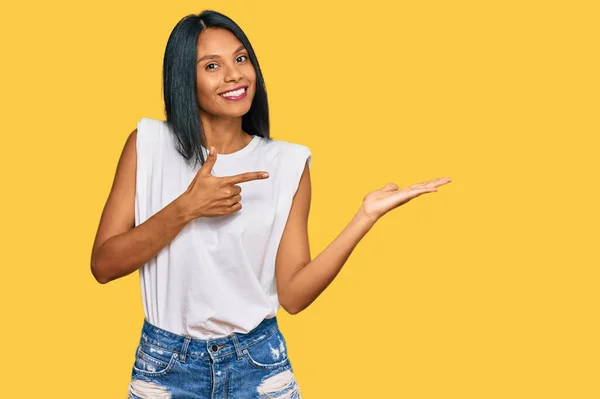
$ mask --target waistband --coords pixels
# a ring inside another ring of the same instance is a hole
[[[246,334],[238,333],[232,333],[228,336],[205,340],[190,337],[177,334],[160,328],[152,324],[145,318],[143,323],[141,340],[154,346],[162,348],[169,351],[178,353],[181,361],[185,361],[185,356],[189,355],[196,356],[218,358],[234,354],[239,358],[243,356],[242,351],[247,348],[271,336],[279,331],[277,317],[264,319],[258,326]]]

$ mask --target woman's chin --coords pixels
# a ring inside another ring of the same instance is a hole
[[[246,114],[249,110],[250,109],[245,109],[245,110],[237,112],[231,112],[225,113],[221,115],[224,118],[239,118]]]
[[[246,114],[247,114],[250,109],[250,106],[233,106],[233,105],[226,108],[221,108],[219,113],[217,116],[223,117],[226,118],[236,118],[241,117]]]

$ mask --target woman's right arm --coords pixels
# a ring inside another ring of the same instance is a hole
[[[138,269],[155,256],[176,237],[179,232],[191,221],[197,218],[229,215],[241,209],[240,183],[269,178],[265,171],[247,172],[232,176],[218,177],[210,175],[217,158],[216,151],[212,147],[209,155],[186,190],[178,197],[158,212],[139,225],[135,227],[135,203],[137,156],[136,152],[137,128],[129,135],[119,160],[112,188],[103,211],[93,246],[91,260],[91,271],[97,281],[103,284],[127,275]]]
[[[112,187],[103,211],[92,249],[91,262],[91,272],[98,282],[104,284],[134,272],[156,255],[159,251],[170,243],[192,218],[188,216],[181,204],[180,197],[173,201],[140,225],[135,226],[135,211],[136,167],[137,159],[136,148],[137,128],[129,136],[126,142],[119,161]]]

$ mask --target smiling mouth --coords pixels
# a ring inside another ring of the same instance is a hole
[[[244,87],[223,93],[219,94],[221,96],[227,98],[236,98],[246,94],[247,92],[247,86],[244,86]]]

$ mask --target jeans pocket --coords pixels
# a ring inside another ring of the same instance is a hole
[[[280,331],[279,331],[253,344],[242,350],[242,351],[250,365],[254,367],[266,369],[272,369],[286,366],[290,364],[287,352],[287,346],[284,338]]]
[[[144,341],[141,341],[137,348],[135,361],[133,367],[134,371],[138,373],[150,376],[156,376],[168,373],[173,367],[178,357],[178,353],[152,345]]]

